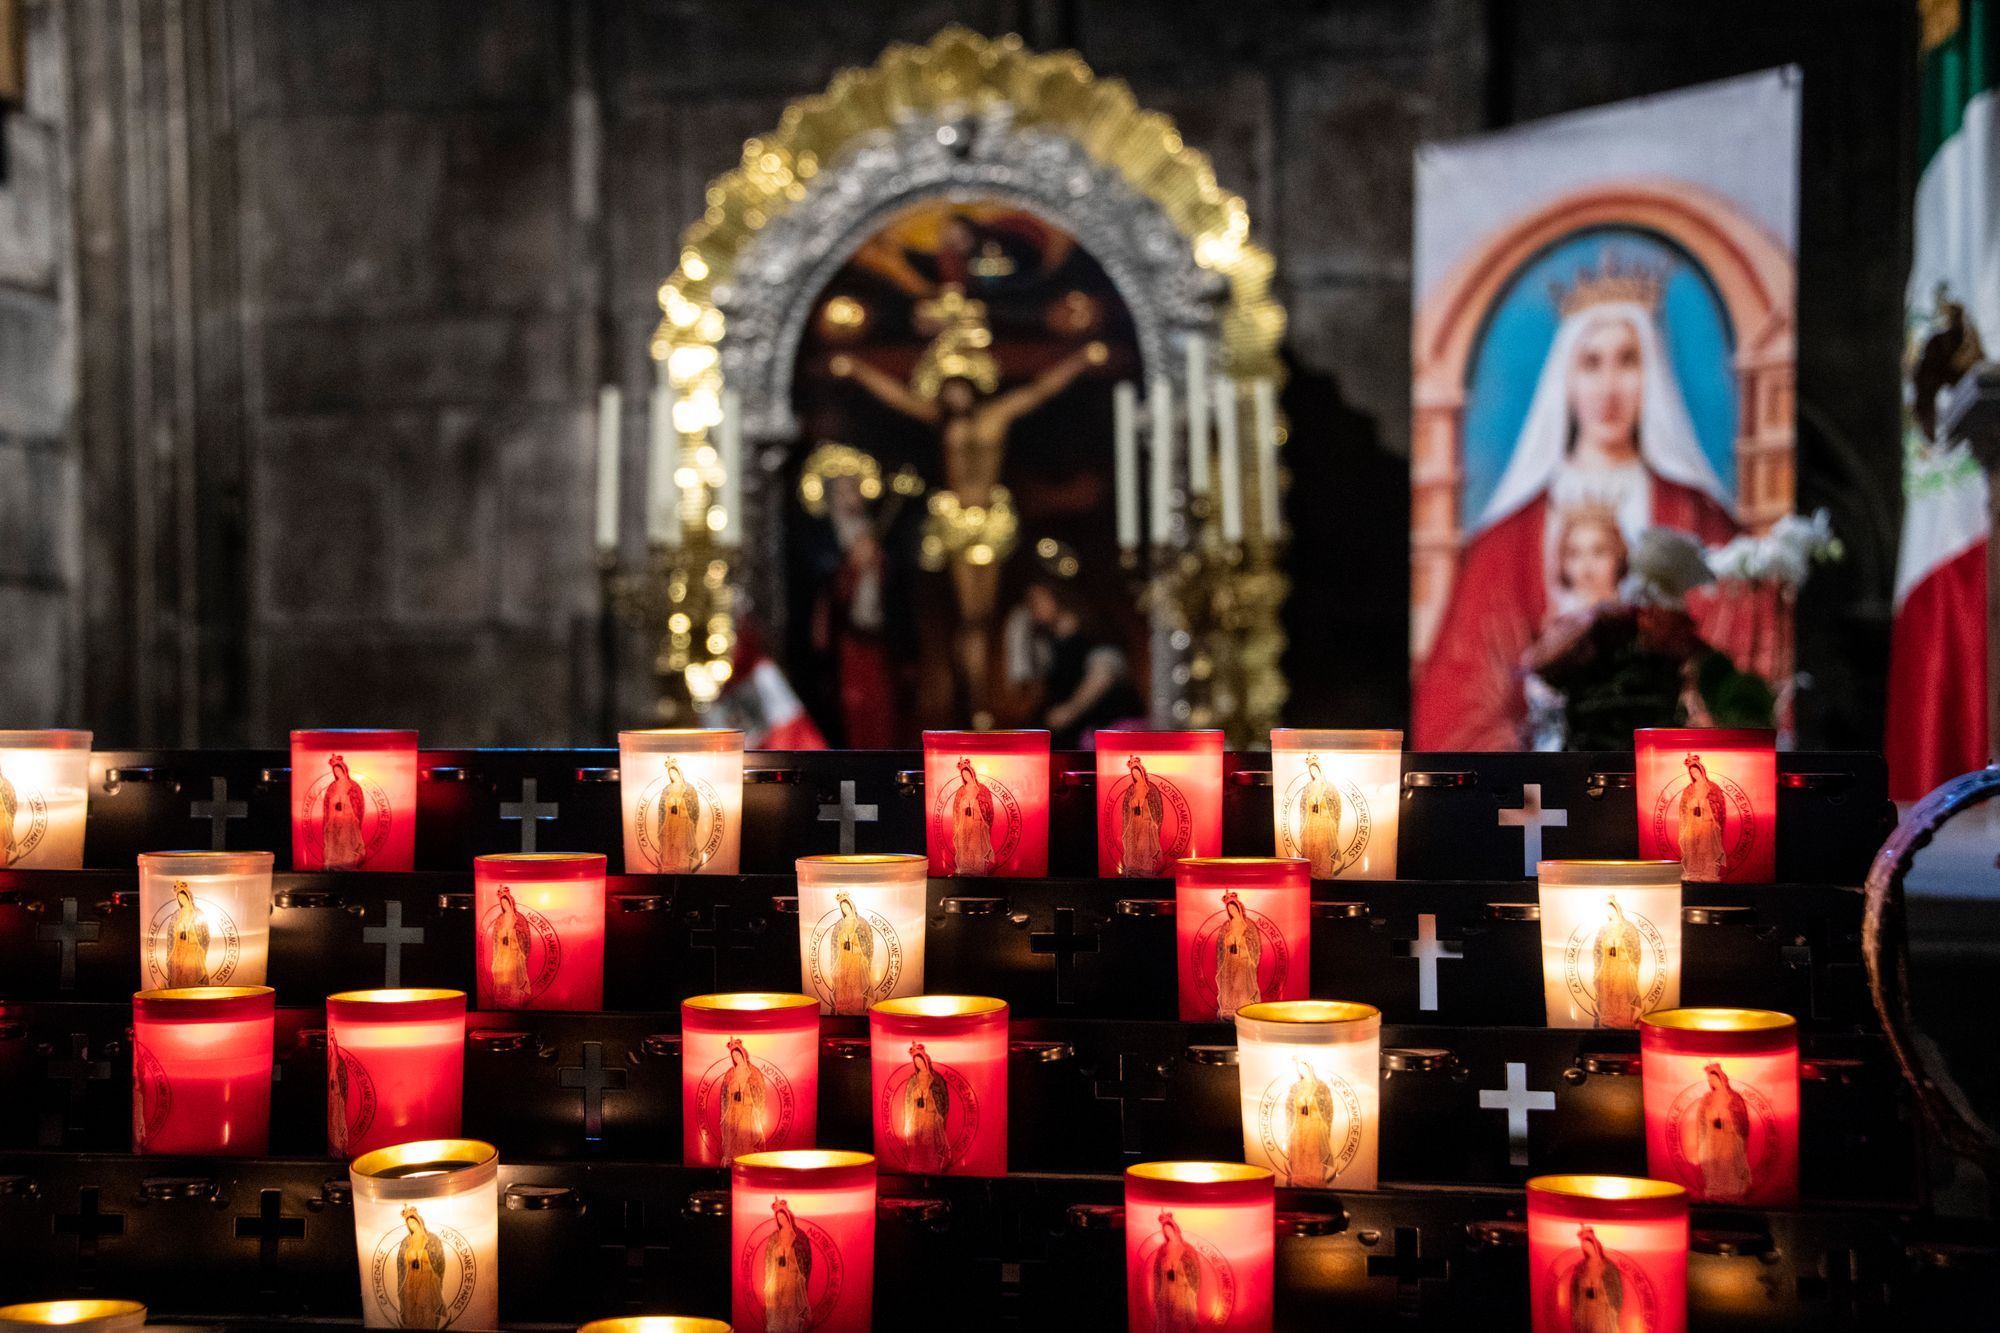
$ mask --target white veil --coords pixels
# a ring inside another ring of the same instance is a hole
[[[1731,503],[1719,478],[1702,450],[1671,364],[1664,352],[1650,309],[1634,301],[1613,301],[1591,305],[1562,319],[1508,464],[1472,532],[1480,531],[1519,510],[1549,488],[1567,454],[1572,419],[1566,379],[1582,334],[1604,318],[1624,318],[1634,328],[1640,344],[1643,382],[1639,430],[1640,453],[1647,472],[1707,494],[1727,510]]]

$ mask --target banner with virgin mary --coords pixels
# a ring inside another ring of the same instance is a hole
[[[1632,553],[1649,527],[1675,528],[1710,547],[1765,529],[1793,508],[1793,365],[1799,78],[1790,67],[1419,149],[1417,160],[1412,481],[1413,746],[1422,750],[1507,750],[1533,745],[1536,682],[1525,664],[1538,643],[1565,619],[1619,598]],[[1688,601],[1703,639],[1757,670],[1791,628],[1769,623],[1783,611],[1707,589]]]

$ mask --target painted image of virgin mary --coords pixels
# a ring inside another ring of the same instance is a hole
[[[1262,1000],[1258,970],[1261,957],[1262,941],[1258,928],[1234,891],[1226,891],[1222,898],[1225,915],[1224,921],[1215,938],[1215,979],[1218,1013],[1222,1020],[1232,1019],[1238,1009]]]
[[[1727,490],[1701,446],[1658,322],[1664,274],[1606,257],[1555,294],[1561,318],[1506,468],[1469,532],[1438,633],[1415,687],[1414,745],[1431,750],[1508,750],[1522,747],[1527,709],[1522,658],[1562,599],[1562,526],[1554,516],[1586,505],[1612,511],[1627,549],[1651,526],[1673,527],[1712,547],[1737,534]]]

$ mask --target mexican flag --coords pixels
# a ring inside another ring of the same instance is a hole
[[[1912,801],[1940,782],[1987,763],[1986,628],[1988,504],[1986,476],[1963,442],[1928,438],[1919,410],[1904,414],[1905,512],[1895,589],[1886,744],[1892,797]],[[1916,195],[1914,250],[1906,297],[1915,383],[1928,393],[1933,383],[1982,358],[1979,340],[1989,338],[1982,357],[2000,357],[2000,86],[2000,32],[1988,0],[1918,0],[1924,31],[1919,143],[1924,164]]]

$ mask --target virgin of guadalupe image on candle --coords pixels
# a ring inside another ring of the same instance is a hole
[[[430,1232],[420,1212],[413,1206],[404,1206],[401,1215],[407,1232],[397,1251],[397,1290],[399,1326],[408,1329],[440,1329],[447,1323],[444,1297],[445,1256],[441,1241]]]
[[[346,1061],[330,1028],[326,1038],[328,1063],[326,1114],[330,1154],[339,1157],[347,1156],[348,1121],[349,1117],[348,1104],[350,1076]]]
[[[334,754],[330,758],[331,779],[322,800],[322,868],[328,870],[353,870],[361,868],[368,856],[367,842],[363,828],[365,797],[360,784],[354,780],[342,755]]]
[[[1258,972],[1262,951],[1261,933],[1234,891],[1225,891],[1222,897],[1225,919],[1216,936],[1215,951],[1215,971],[1218,1012],[1221,1020],[1233,1019],[1237,1009],[1263,1000]]]
[[[702,806],[701,796],[695,785],[686,779],[676,760],[665,760],[666,781],[654,809],[655,845],[659,850],[659,870],[665,873],[689,873],[699,869],[704,859],[704,848],[699,835]]]
[[[855,908],[847,892],[838,892],[835,897],[839,920],[831,933],[833,996],[833,1013],[843,1015],[865,1014],[874,987],[876,940],[874,927]]]
[[[896,1110],[895,1127],[897,1139],[905,1148],[907,1169],[921,1173],[943,1173],[950,1168],[951,1146],[949,1131],[950,1091],[945,1076],[937,1070],[923,1043],[917,1042],[908,1047],[913,1071],[902,1089]]]
[[[1121,800],[1120,864],[1125,877],[1157,877],[1165,872],[1167,858],[1164,835],[1165,805],[1162,793],[1139,757],[1130,755],[1126,762],[1132,784]]]
[[[1310,875],[1318,880],[1336,877],[1341,867],[1340,827],[1342,804],[1338,790],[1324,777],[1317,755],[1309,755],[1306,761],[1307,780],[1299,798],[1297,812],[1299,821],[1301,852],[1311,864]]]
[[[1684,760],[1690,783],[1680,795],[1678,805],[1678,836],[1683,878],[1691,881],[1720,882],[1728,869],[1725,845],[1727,810],[1723,792],[1711,781],[1699,755],[1689,753]]]
[[[1202,1308],[1202,1260],[1196,1248],[1187,1241],[1171,1210],[1163,1210],[1157,1215],[1161,1243],[1153,1256],[1147,1275],[1153,1329],[1163,1333],[1191,1333],[1207,1325]]]
[[[785,1199],[777,1198],[771,1204],[775,1229],[763,1247],[757,1278],[759,1292],[764,1308],[766,1333],[804,1333],[811,1327],[811,1304],[808,1288],[813,1265],[811,1244]]]
[[[1734,1088],[1719,1061],[1705,1065],[1708,1089],[1694,1106],[1692,1163],[1700,1173],[1699,1187],[1705,1199],[1724,1202],[1745,1197],[1755,1185],[1749,1153],[1750,1115],[1746,1099]]]
[[[495,999],[503,1005],[523,1004],[529,997],[529,975],[530,937],[510,888],[502,884],[498,890],[499,908],[489,929],[491,944],[488,967]]]
[[[1592,948],[1592,987],[1596,1004],[1596,1026],[1604,1028],[1636,1029],[1640,1016],[1640,968],[1641,946],[1640,932],[1626,917],[1614,895],[1608,898],[1606,918],[1597,931]]]
[[[994,826],[996,810],[994,797],[969,759],[962,756],[957,763],[960,785],[951,807],[952,873],[963,876],[982,876],[990,874],[994,868]]]
[[[1318,1188],[1328,1184],[1333,1174],[1334,1145],[1333,1141],[1334,1101],[1332,1090],[1307,1061],[1295,1058],[1299,1076],[1288,1091],[1285,1111],[1287,1183],[1295,1187]]]
[[[167,960],[167,987],[202,986],[208,984],[208,951],[211,937],[209,923],[197,904],[186,881],[175,881],[174,888],[176,910],[170,926],[170,942]]]
[[[1628,1297],[1625,1274],[1615,1259],[1608,1253],[1590,1225],[1584,1224],[1577,1229],[1580,1253],[1560,1294],[1565,1297],[1568,1333],[1626,1333],[1625,1316]]]
[[[767,1080],[750,1058],[741,1040],[731,1036],[726,1045],[731,1068],[722,1077],[719,1092],[721,1100],[718,1130],[721,1165],[729,1167],[737,1156],[760,1151],[765,1145],[766,1124]]]
[[[0,869],[12,865],[17,854],[15,828],[20,804],[18,795],[13,783],[0,771]]]

